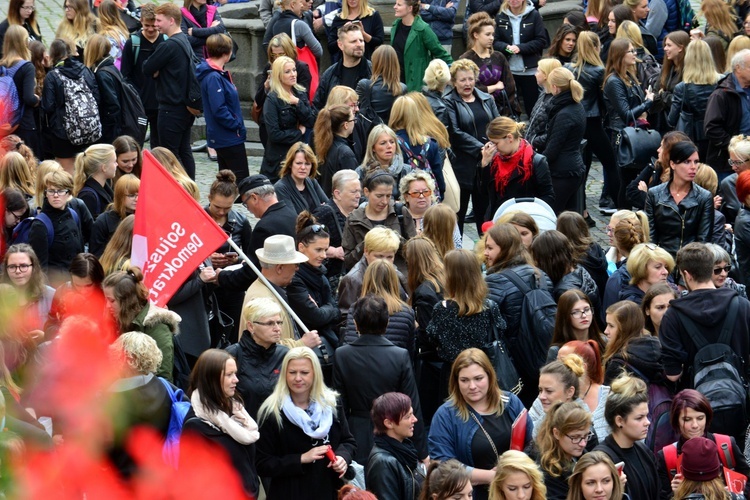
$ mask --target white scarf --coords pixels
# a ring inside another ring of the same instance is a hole
[[[319,404],[311,400],[307,410],[297,407],[292,401],[290,396],[286,396],[282,405],[282,411],[292,423],[302,429],[305,434],[314,439],[323,439],[328,435],[331,427],[333,418],[331,408]]]
[[[231,437],[240,444],[247,445],[251,444],[257,441],[260,437],[257,424],[249,415],[241,403],[235,400],[232,401],[233,408],[231,416],[222,411],[216,412],[210,412],[201,404],[199,390],[194,390],[191,397],[191,403],[196,416],[213,427],[223,432]]]

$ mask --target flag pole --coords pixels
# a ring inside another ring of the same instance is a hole
[[[227,241],[230,246],[235,250],[241,259],[245,261],[262,282],[272,293],[279,303],[281,303],[288,313],[301,329],[301,333],[303,334],[309,331],[307,327],[284,299],[278,293],[274,286],[272,286],[258,268],[254,264],[237,244],[229,237]]]

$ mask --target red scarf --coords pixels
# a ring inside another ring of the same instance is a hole
[[[510,156],[495,155],[491,165],[491,174],[494,179],[496,191],[502,198],[512,175],[519,169],[521,173],[521,183],[526,183],[531,176],[533,170],[532,166],[533,162],[534,151],[532,147],[525,139],[521,139],[518,150]]]

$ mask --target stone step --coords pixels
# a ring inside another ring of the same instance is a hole
[[[191,139],[193,142],[206,139],[206,131],[205,118],[201,116],[194,121],[191,133]],[[249,119],[245,119],[244,123],[247,130],[247,141],[260,143],[259,128],[258,124]]]

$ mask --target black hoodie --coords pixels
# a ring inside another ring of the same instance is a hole
[[[692,291],[688,295],[671,301],[660,326],[659,336],[662,346],[662,359],[666,375],[678,375],[691,367],[697,350],[680,322],[679,315],[685,315],[695,323],[709,342],[715,342],[718,338],[726,316],[728,305],[733,297],[738,295],[734,289],[724,287],[719,289],[703,289]],[[746,368],[744,376],[747,376],[748,357],[750,353],[750,302],[740,297],[739,310],[733,329],[733,333],[730,344],[733,350],[742,360]]]

